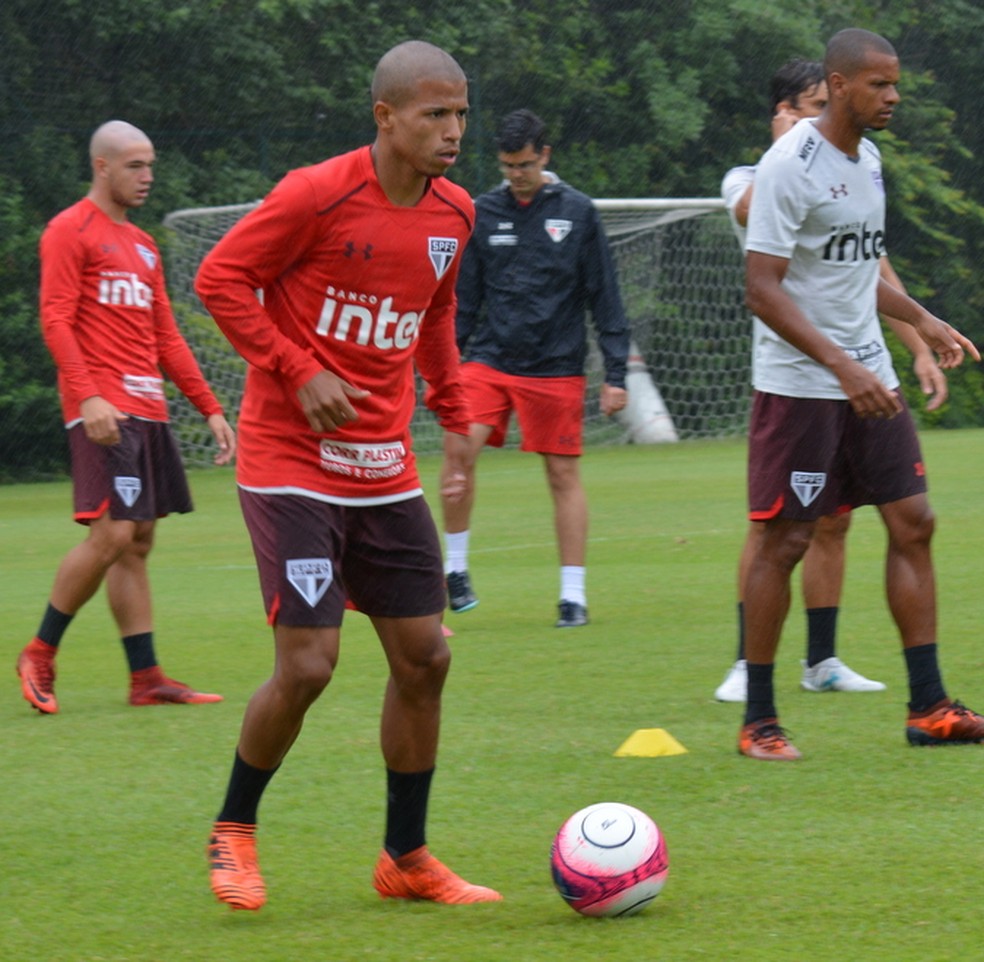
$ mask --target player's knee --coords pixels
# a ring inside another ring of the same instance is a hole
[[[927,503],[918,510],[914,510],[906,513],[902,520],[903,524],[897,525],[893,535],[894,540],[904,545],[909,544],[924,546],[929,544],[934,534],[936,522],[935,514]]]
[[[449,672],[451,661],[451,650],[442,637],[439,643],[405,653],[394,661],[391,666],[394,681],[399,689],[408,692],[427,692],[440,691]]]
[[[282,666],[283,670],[279,672],[282,685],[290,689],[292,699],[297,702],[309,704],[318,698],[333,678],[334,665],[327,657],[311,654],[306,657],[294,659],[288,664]]]

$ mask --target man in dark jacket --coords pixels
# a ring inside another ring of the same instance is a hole
[[[606,374],[599,401],[602,414],[610,415],[626,406],[625,375],[630,333],[619,295],[612,259],[597,211],[590,199],[546,170],[551,154],[542,120],[526,109],[506,115],[498,132],[498,160],[506,183],[476,199],[476,228],[464,255],[458,283],[457,340],[465,362],[461,372],[471,408],[473,453],[465,498],[455,503],[443,499],[446,552],[445,566],[451,611],[464,612],[478,604],[468,573],[469,520],[475,497],[474,463],[484,444],[503,445],[512,411],[516,413],[521,435],[521,449],[542,454],[553,502],[561,572],[557,627],[573,627],[588,624],[584,574],[589,510],[579,472],[586,383],[584,371],[587,352],[586,310],[590,309]]]

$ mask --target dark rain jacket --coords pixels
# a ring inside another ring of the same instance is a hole
[[[559,180],[540,187],[529,205],[519,205],[506,184],[476,198],[476,227],[464,253],[457,288],[457,340],[464,359],[479,362],[507,374],[534,377],[583,376],[587,351],[586,311],[590,309],[604,366],[606,384],[624,389],[630,333],[618,289],[614,265],[597,210],[587,196]]]

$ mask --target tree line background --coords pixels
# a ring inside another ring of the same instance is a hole
[[[903,99],[890,130],[874,135],[883,153],[889,198],[888,243],[894,265],[916,298],[984,345],[984,274],[978,264],[984,230],[984,126],[978,122],[980,72],[984,62],[984,10],[978,0],[589,0],[402,0],[5,0],[0,9],[0,338],[0,480],[44,476],[65,470],[66,452],[51,363],[39,333],[37,317],[37,242],[46,220],[84,194],[89,182],[87,147],[92,130],[106,119],[123,118],[147,131],[159,153],[153,193],[134,221],[158,236],[163,215],[177,208],[235,203],[260,198],[285,171],[371,141],[374,135],[368,91],[373,67],[382,53],[405,38],[428,39],[453,53],[469,75],[472,111],[462,155],[452,177],[475,194],[498,181],[493,137],[499,117],[526,105],[547,119],[558,173],[593,197],[716,197],[726,168],[755,161],[769,142],[767,87],[772,71],[792,56],[820,59],[828,36],[846,26],[866,27],[887,36],[901,55]],[[918,415],[924,424],[952,427],[984,423],[981,371],[967,366],[951,376],[951,401],[939,415]],[[915,412],[922,406],[904,360],[898,366]]]

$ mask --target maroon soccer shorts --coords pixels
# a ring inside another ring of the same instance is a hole
[[[488,442],[491,446],[500,447],[505,443],[511,412],[515,410],[521,433],[520,450],[539,453],[576,456],[581,455],[586,382],[583,376],[561,377],[533,377],[509,375],[477,362],[466,362],[461,369],[461,378],[473,422],[491,426],[493,430]]]
[[[749,431],[748,472],[749,517],[752,521],[779,518],[806,521],[867,504],[880,505],[927,491],[925,469],[913,421],[900,393],[896,391],[904,410],[892,419],[860,418],[846,400],[806,399],[755,392]]]
[[[81,423],[74,424],[68,431],[74,494],[74,519],[80,523],[87,524],[108,512],[113,520],[148,521],[174,513],[187,513],[194,510],[179,450],[168,423],[135,418],[119,423],[121,439],[117,445],[101,445],[89,440]]]
[[[416,617],[443,612],[446,599],[440,544],[431,513],[422,495],[394,503],[364,506],[338,505],[307,496],[264,494],[240,489],[240,497],[244,518],[253,543],[263,600],[269,623],[295,627],[340,627],[347,599],[365,615],[384,617]]]

